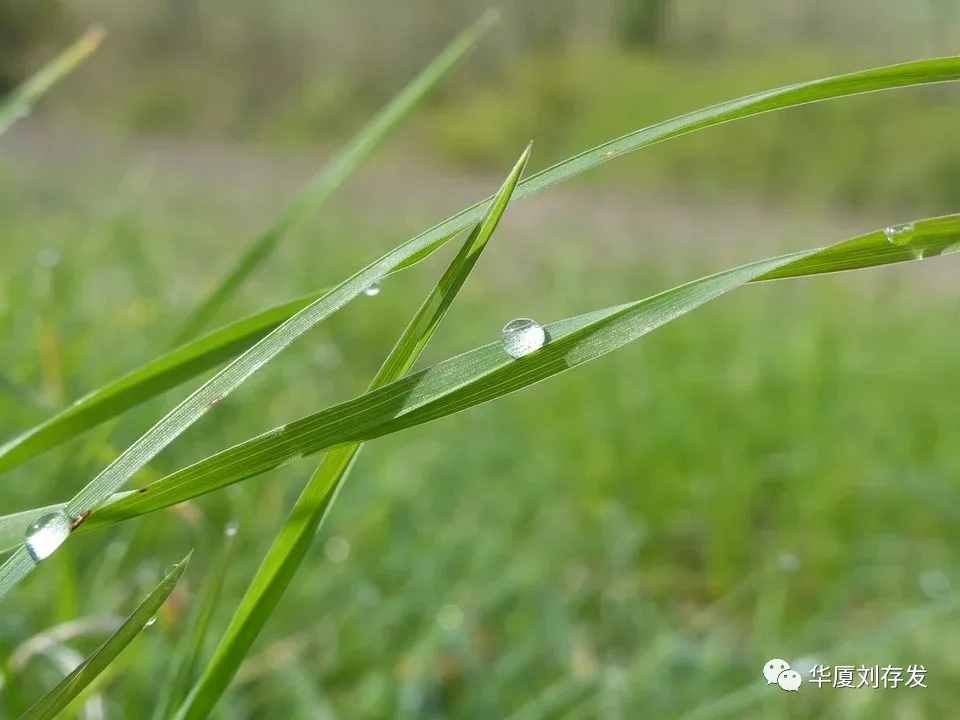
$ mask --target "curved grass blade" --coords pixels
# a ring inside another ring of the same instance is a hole
[[[101,28],[95,27],[88,30],[80,39],[63,51],[45,66],[12,92],[10,96],[0,101],[0,135],[7,131],[16,121],[29,114],[34,104],[59,80],[75,69],[78,65],[98,48],[105,34]]]
[[[353,443],[328,453],[313,474],[295,504],[242,599],[210,663],[176,716],[180,720],[207,717],[231,681],[252,644],[274,609],[299,566],[356,458],[363,443]],[[496,229],[529,159],[531,149],[529,144],[496,194],[489,210],[470,236],[408,325],[371,382],[370,390],[381,387],[399,378],[410,369],[432,337]]]
[[[138,470],[224,397],[306,331],[342,307],[354,297],[392,270],[442,245],[442,239],[478,221],[489,203],[489,198],[462,211],[397,247],[355,274],[282,324],[239,357],[186,399],[132,445],[66,505],[72,517],[82,517],[106,500]],[[650,126],[577,155],[531,177],[517,187],[514,198],[522,197],[588,170],[622,154],[674,137],[744,117],[818,101],[898,87],[944,82],[960,79],[960,57],[953,57],[916,61],[786,86],[720,104]],[[30,572],[33,564],[22,546],[0,568],[0,597]]]
[[[130,409],[212,368],[244,351],[283,322],[325,294],[328,290],[320,290],[265,310],[230,324],[168,352],[88,394],[54,416],[0,445],[0,472],[11,469],[44,452],[65,442]],[[405,270],[426,258],[449,239],[443,237],[440,242],[402,263],[387,275]],[[0,518],[0,548],[4,548],[4,523]]]
[[[502,396],[569,368],[543,352],[557,353],[558,346],[579,364],[598,357],[638,338],[668,320],[662,314],[663,305],[673,303],[677,318],[703,303],[702,290],[720,284],[723,293],[749,282],[768,281],[874,267],[945,254],[960,248],[960,213],[906,224],[909,231],[896,235],[896,242],[890,242],[884,231],[874,231],[824,248],[773,258],[698,280],[641,301],[613,307],[562,320],[547,326],[552,340],[545,349],[519,361],[510,361],[495,342],[444,361],[383,388],[269,431],[181,469],[136,491],[116,494],[80,528],[93,529],[158,510],[267,471],[292,459],[357,440],[367,440],[446,416]],[[26,527],[42,514],[65,507],[57,504],[0,517],[0,550],[7,550],[22,537]],[[616,314],[629,310],[631,326],[627,335],[617,336],[617,326],[607,327],[604,323]]]
[[[21,716],[21,720],[46,720],[54,717],[62,711],[124,650],[143,629],[148,621],[153,617],[172,591],[189,561],[190,554],[173,566],[161,581],[124,622],[98,649],[54,688],[30,708]]]
[[[720,296],[747,283],[874,267],[942,254],[960,248],[960,214],[911,222],[910,229],[896,244],[888,241],[884,231],[875,231],[826,247],[755,262],[682,285],[645,299],[576,316],[547,325],[550,341],[542,350],[518,360],[511,359],[496,342],[471,350],[353,399],[292,422],[217,453],[133,492],[117,497],[92,516],[85,527],[94,528],[157,510],[273,469],[295,457],[374,438],[437,419],[495,399],[602,356]]]
[[[332,196],[387,137],[441,81],[496,22],[498,18],[497,12],[488,11],[472,26],[458,36],[412,81],[355,136],[346,147],[327,164],[304,188],[275,222],[251,244],[215,290],[207,297],[187,320],[177,338],[176,344],[180,344],[195,336],[254,270],[268,258],[284,235],[318,209]]]
[[[674,137],[753,115],[850,95],[908,86],[951,81],[960,78],[960,56],[917,61],[785,86],[709,107],[638,130],[567,159],[520,182],[513,199],[520,198],[589,170],[615,157]],[[478,221],[489,199],[463,210],[408,241],[366,269],[377,266],[383,267],[383,274],[369,273],[367,287],[388,272],[395,272],[410,266],[438,249],[458,232]],[[7,469],[85,430],[84,424],[69,417],[54,417],[47,422],[51,427],[36,426],[0,447],[0,471]],[[145,373],[141,378],[126,376],[129,386],[123,379],[116,381],[130,393],[130,397],[153,397],[149,388],[156,378],[149,368],[152,363],[130,374]],[[197,372],[212,367],[229,354],[225,351],[217,360],[203,361],[201,351],[196,354],[187,351],[182,359],[185,365],[196,361]],[[129,407],[117,401],[110,413],[91,410],[90,423],[113,416]],[[156,383],[157,393],[188,377],[188,372],[172,366],[168,369],[182,379]],[[115,389],[112,384],[80,401],[97,401],[101,390],[109,397]],[[177,362],[176,351],[154,362]],[[341,306],[330,302],[325,311],[329,315]],[[234,349],[238,352],[248,347],[239,342]],[[209,351],[215,355],[221,348],[215,345]],[[87,412],[86,408],[73,408],[76,413]],[[353,282],[353,295],[359,292]]]
[[[266,310],[226,326],[162,355],[142,366],[84,396],[56,415],[13,438],[0,446],[0,471],[8,470],[51,448],[63,443],[115,416],[227,360],[248,348],[284,321],[316,300],[324,290]]]

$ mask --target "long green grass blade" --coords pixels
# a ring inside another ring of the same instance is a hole
[[[363,444],[353,443],[328,453],[307,483],[252,581],[214,654],[213,658],[177,715],[180,720],[206,718],[231,681],[250,647],[274,609],[299,566]],[[410,369],[435,332],[496,229],[529,159],[530,149],[528,145],[493,199],[491,206],[406,328],[371,383],[371,391],[398,379]]]
[[[104,502],[136,472],[212,407],[306,331],[342,307],[354,297],[389,272],[441,245],[443,239],[478,221],[489,203],[489,199],[468,208],[404,243],[364,268],[286,321],[242,354],[186,399],[132,445],[65,506],[73,517],[81,517]],[[752,115],[829,99],[899,87],[943,82],[960,79],[960,57],[916,61],[791,85],[719,104],[642,129],[575,156],[533,176],[518,186],[514,197],[522,197],[588,170],[622,154],[677,136]],[[0,568],[0,597],[30,572],[33,564],[22,546]]]
[[[680,135],[756,114],[849,95],[900,87],[950,81],[960,78],[960,56],[918,61],[786,86],[706,108],[644,128],[563,161],[523,181],[516,190],[515,200],[597,166],[615,157]],[[235,352],[242,352],[261,337],[261,333],[304,309],[296,300],[286,305],[289,315],[281,311],[282,306],[263,312],[262,317],[274,319],[258,327],[247,328],[251,333],[242,341],[243,327],[229,326],[174,351],[87,396],[71,408],[0,446],[0,471],[8,469],[120,412],[219,363]],[[374,266],[383,267],[383,274],[405,269],[441,247],[455,234],[478,221],[487,203],[486,199],[460,212],[414,238],[382,258]],[[330,314],[340,307],[331,298],[322,312]],[[384,276],[370,273],[371,283]],[[353,283],[351,293],[356,294],[359,283]],[[240,323],[255,322],[254,317]]]
[[[55,717],[62,711],[135,639],[169,596],[183,572],[190,558],[189,553],[185,558],[173,566],[161,581],[114,633],[80,665],[68,675],[54,688],[30,708],[21,716],[21,720],[44,720]]]
[[[224,542],[217,558],[204,579],[199,601],[192,618],[189,632],[185,634],[176,654],[172,667],[169,684],[163,688],[158,696],[153,716],[155,720],[162,720],[169,717],[184,699],[194,680],[207,637],[211,619],[218,604],[225,576],[230,566],[237,529],[236,525],[228,525],[224,534]]]
[[[16,436],[0,446],[0,472],[12,469],[47,450],[66,442],[110,419],[222,363],[247,349],[283,322],[325,294],[328,290],[321,290],[273,307],[227,325],[164,354],[88,394],[45,421]],[[439,246],[434,246],[402,263],[387,275],[407,269],[431,254]],[[7,547],[3,543],[4,526],[0,520],[0,547]]]
[[[367,440],[449,415],[523,388],[612,351],[716,297],[749,282],[767,281],[868,268],[937,256],[960,249],[960,213],[908,223],[897,228],[870,232],[830,246],[768,259],[704,278],[640,301],[611,307],[562,320],[547,326],[552,339],[543,350],[518,361],[511,360],[496,342],[485,345],[348,401],[274,429],[197,462],[133,492],[118,493],[80,528],[85,530],[108,525],[182,502],[270,470],[294,458],[352,442]],[[27,526],[39,516],[61,506],[49,506],[0,517],[0,541],[18,542]],[[0,550],[10,549],[10,544],[0,544]]]
[[[516,361],[508,356],[497,341],[475,349],[353,399],[275,429],[209,457],[105,505],[86,525],[92,528],[163,508],[277,467],[295,457],[354,442],[367,440],[437,419],[495,399],[602,356],[746,283],[873,267],[942,254],[960,248],[960,214],[911,222],[909,231],[892,243],[880,229],[828,247],[790,254],[752,263],[697,280],[636,302],[610,307],[548,324],[550,341],[542,350]]]
[[[164,354],[81,398],[54,416],[0,445],[0,471],[8,470],[51,448],[63,443],[113,417],[233,357],[248,348],[284,321],[317,299],[324,290],[266,310],[231,324]]]
[[[80,38],[22,84],[7,98],[0,100],[0,134],[6,132],[17,120],[28,115],[36,102],[59,80],[71,72],[85,59],[97,49],[104,36],[103,30],[99,28],[91,28]]]
[[[251,244],[218,286],[199,306],[186,322],[177,339],[178,345],[196,335],[248,277],[270,256],[282,238],[294,227],[320,208],[440,82],[495,23],[498,17],[496,12],[488,11],[472,26],[458,36],[413,80],[357,134],[305,187],[275,222]]]

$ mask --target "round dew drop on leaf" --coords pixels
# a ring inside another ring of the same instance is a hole
[[[71,519],[65,512],[59,511],[47,514],[39,518],[27,528],[25,535],[25,544],[30,555],[34,561],[38,562],[50,556],[64,542],[71,532]]]
[[[382,288],[379,282],[375,282],[363,290],[364,295],[370,297],[374,297],[380,294]]]
[[[540,324],[530,318],[520,318],[509,321],[502,329],[502,342],[504,350],[512,357],[521,358],[538,350],[543,347],[546,341],[546,332]]]

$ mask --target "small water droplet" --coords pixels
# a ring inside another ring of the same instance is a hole
[[[379,282],[375,282],[371,284],[371,285],[364,289],[363,293],[369,297],[374,297],[380,294],[382,288]]]
[[[910,222],[901,224],[884,227],[883,232],[888,242],[897,246],[911,249],[912,253],[916,259],[924,259],[924,248],[919,244],[914,243],[915,238],[914,234],[915,230],[915,225]]]
[[[233,537],[237,535],[239,527],[239,523],[235,520],[227,523],[224,529],[225,536],[229,537]]]
[[[884,234],[887,240],[892,243],[898,245],[905,245],[909,243],[910,235],[915,229],[914,223],[903,223],[903,224],[888,226],[884,228]]]
[[[546,332],[540,324],[530,318],[517,318],[507,323],[502,329],[502,341],[504,350],[511,356],[515,358],[520,358],[539,350],[546,343]]]
[[[157,617],[156,615],[149,618],[144,625],[145,629],[150,627],[154,625],[157,621]]]
[[[919,230],[914,223],[906,223],[899,225],[886,227],[883,232],[886,238],[891,244],[909,250],[915,259],[924,259],[960,251],[960,243],[956,242],[955,236],[951,236],[939,231],[935,225],[931,227],[922,226]]]
[[[71,519],[64,511],[59,511],[47,514],[39,518],[27,528],[25,535],[25,542],[28,552],[36,563],[50,556],[64,542],[71,532]]]
[[[338,563],[342,563],[348,559],[350,552],[350,544],[347,539],[338,535],[329,538],[326,543],[324,548],[326,556],[331,562]]]

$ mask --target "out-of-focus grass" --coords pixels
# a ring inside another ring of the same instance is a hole
[[[728,717],[862,717],[945,716],[958,702],[960,666],[947,639],[958,631],[954,589],[960,580],[956,512],[958,419],[953,361],[960,342],[949,329],[957,307],[941,268],[905,267],[853,279],[830,278],[745,289],[586,369],[486,407],[370,444],[317,546],[219,711],[225,717],[263,714],[428,717],[545,716],[574,697],[570,717],[665,716]],[[62,404],[159,351],[165,334],[214,268],[182,262],[185,255],[204,257],[236,229],[243,194],[224,187],[198,201],[192,188],[160,194],[154,186],[111,194],[113,211],[102,212],[108,184],[1,173],[0,211],[9,223],[0,292],[6,376],[42,403]],[[155,703],[156,682],[185,627],[189,602],[230,518],[242,528],[223,596],[237,598],[299,489],[310,463],[301,463],[112,532],[77,538],[10,598],[0,621],[0,656],[57,621],[125,610],[188,545],[196,545],[194,565],[154,626],[124,656],[124,668],[102,690],[110,712],[123,717]],[[527,314],[543,321],[650,292],[712,267],[690,261],[669,220],[600,224],[579,216],[573,190],[555,204],[519,207],[439,336],[434,358],[494,338],[508,317]],[[312,334],[156,460],[162,471],[360,390],[435,274],[417,270],[387,282],[377,298],[363,298]],[[233,310],[250,310],[322,284],[398,240],[386,224],[349,201],[294,240]],[[0,505],[11,510],[61,498],[63,484],[76,488],[105,460],[106,444],[124,447],[175,400],[171,395],[1,478]],[[926,664],[928,690],[853,691],[805,688],[795,697],[764,686],[758,668],[770,657],[813,658],[825,664]],[[809,226],[779,226],[741,250],[742,232],[770,218],[717,217],[708,205],[683,220],[705,229],[691,235],[741,259],[812,244]],[[0,691],[1,712],[13,715],[57,680],[56,667],[37,656]],[[0,417],[7,436],[49,412],[10,395],[0,395]],[[213,620],[214,638],[232,609],[227,602]],[[547,219],[547,232],[522,218],[531,212]],[[102,637],[75,640],[77,650],[90,650]],[[313,259],[319,243],[328,259],[321,268]],[[62,488],[55,497],[38,497],[41,487]],[[408,218],[413,231],[433,216]]]
[[[684,142],[653,149],[629,161],[629,177],[721,197],[733,187],[772,199],[787,197],[813,203],[853,207],[875,204],[904,207],[960,202],[960,148],[946,151],[955,123],[955,94],[950,89],[930,88],[889,99],[877,96],[826,104],[736,124],[722,130],[722,140],[714,133],[698,134]],[[500,78],[486,86],[475,84],[451,91],[444,106],[431,116],[430,129],[447,153],[469,166],[508,161],[503,137],[538,137],[540,157],[565,157],[601,137],[611,137],[703,105],[783,83],[839,73],[866,64],[855,51],[793,47],[744,55],[730,52],[708,60],[698,55],[629,52],[595,44],[574,45],[527,55]]]

